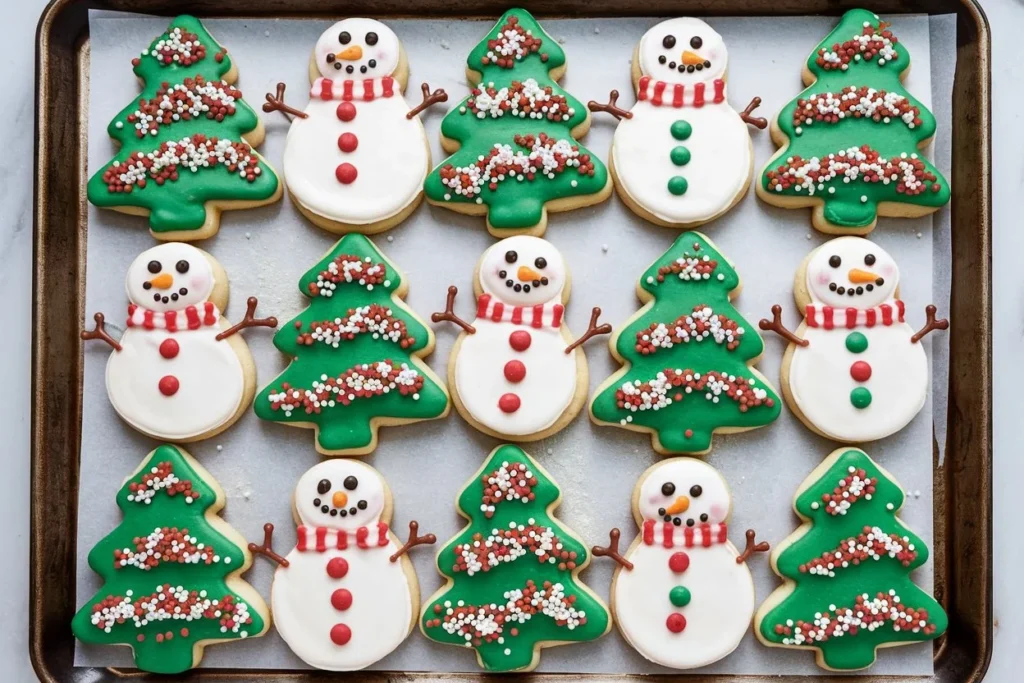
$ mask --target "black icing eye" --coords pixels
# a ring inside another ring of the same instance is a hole
[[[505,259],[507,263],[511,264],[516,262],[518,258],[517,252],[513,250],[508,250],[505,255]]]
[[[368,66],[371,68],[375,68],[377,65],[377,63],[375,59],[370,59],[368,62]]]
[[[154,274],[159,273],[162,269],[162,264],[158,261],[154,260],[149,262],[147,267],[149,272]]]
[[[663,40],[662,44],[665,49],[670,49],[674,47],[676,43],[676,38],[672,35],[666,35]]]
[[[839,268],[842,262],[841,258],[837,255],[832,255],[829,260],[829,265],[834,268]]]
[[[378,35],[374,32],[370,32],[366,34],[365,39],[366,44],[372,46],[377,44],[378,40]]]
[[[691,497],[696,498],[702,495],[702,487],[699,485],[695,485],[691,487],[689,492]]]
[[[693,36],[690,41],[690,46],[694,49],[699,49],[702,45],[702,39],[698,36]]]
[[[176,264],[175,268],[179,273],[183,274],[188,272],[190,266],[187,260],[179,260]]]
[[[351,40],[351,35],[346,31],[342,31],[339,36],[339,42],[343,45],[348,44]]]
[[[864,263],[869,266],[872,266],[876,261],[876,257],[872,254],[867,254],[864,258]]]
[[[671,482],[667,482],[662,485],[661,491],[664,496],[669,496],[673,495],[676,489],[675,485]]]
[[[542,257],[538,257],[533,264],[539,269],[543,269],[546,267],[547,263],[546,259]]]
[[[363,500],[361,500],[357,503],[357,507],[361,510],[365,510],[367,507],[367,501]]]
[[[346,477],[343,483],[344,488],[350,491],[355,490],[358,485],[358,481],[356,477],[351,475]]]
[[[327,479],[321,479],[317,486],[317,490],[319,494],[324,495],[330,491],[331,487],[331,482]]]

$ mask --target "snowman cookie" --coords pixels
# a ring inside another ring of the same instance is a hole
[[[761,102],[756,96],[744,111],[737,113],[726,100],[728,52],[722,37],[703,20],[685,17],[663,21],[646,32],[633,53],[632,74],[637,100],[629,111],[616,107],[617,92],[613,90],[608,104],[589,103],[591,111],[605,111],[619,119],[609,159],[616,189],[624,203],[639,216],[659,225],[678,228],[693,227],[713,220],[730,210],[746,193],[753,173],[753,151],[747,125],[766,128],[767,120],[750,115]]]
[[[773,306],[773,320],[760,320],[760,329],[776,331],[790,342],[781,369],[783,394],[789,408],[812,430],[837,442],[854,443],[873,441],[898,432],[910,422],[924,406],[929,385],[928,361],[921,341],[930,331],[948,328],[948,321],[935,319],[935,305],[926,306],[926,325],[916,333],[905,321],[905,305],[899,298],[899,269],[892,256],[876,244],[857,236],[836,237],[808,254],[798,270],[794,282],[794,300],[805,319],[794,333],[786,329],[781,322],[781,306]]]
[[[473,427],[492,436],[518,441],[540,440],[561,430],[578,414],[586,399],[588,372],[582,344],[593,336],[612,332],[610,325],[596,325],[601,309],[594,307],[587,332],[575,342],[564,320],[564,309],[570,293],[570,273],[563,257],[553,245],[538,237],[519,235],[502,240],[489,248],[480,259],[474,274],[474,291],[477,298],[476,314],[472,325],[458,318],[452,311],[457,289],[449,288],[446,312],[432,314],[433,322],[450,321],[464,329],[453,347],[448,368],[448,383],[456,409]]]
[[[632,496],[633,514],[641,530],[623,557],[618,551],[619,529],[612,529],[610,547],[593,547],[594,555],[612,557],[618,564],[611,587],[611,602],[614,618],[624,638],[647,659],[660,665],[678,669],[689,669],[708,665],[729,655],[749,631],[755,604],[755,589],[747,561],[755,553],[769,550],[767,542],[755,543],[755,531],[747,530],[745,550],[741,554],[729,540],[727,523],[732,507],[732,497],[724,478],[711,466],[696,458],[683,457],[667,460],[650,467],[639,479]]]
[[[370,235],[390,228],[407,218],[422,199],[422,184],[431,165],[428,142],[418,114],[430,106],[448,99],[443,90],[430,91],[426,83],[422,87],[424,101],[411,109],[404,97],[409,68],[406,53],[393,29],[378,21],[366,18],[350,18],[335,23],[319,37],[310,60],[311,99],[303,112],[284,104],[284,84],[279,84],[276,95],[268,95],[264,111],[279,111],[293,116],[283,156],[283,172],[290,194],[300,211],[319,227],[337,233],[358,232]]]
[[[106,332],[103,313],[95,313],[96,329],[81,332],[82,340],[101,339],[113,348],[106,370],[106,384],[111,403],[125,423],[152,438],[184,443],[205,439],[230,427],[251,403],[255,389],[255,367],[247,346],[238,331],[255,326],[276,327],[276,318],[255,319],[256,297],[249,297],[244,321],[232,326],[220,315],[228,300],[228,280],[222,267],[211,255],[188,244],[171,242],[154,247],[140,254],[130,266],[125,284],[129,302],[125,331],[117,341]]]
[[[266,524],[264,545],[249,544],[249,551],[264,555],[278,565],[274,575],[271,598],[273,617],[277,631],[297,656],[314,668],[336,671],[361,670],[388,655],[404,641],[415,625],[419,600],[418,580],[406,552],[417,545],[435,543],[433,534],[417,535],[418,523],[411,521],[408,541],[403,545],[387,526],[392,516],[392,496],[382,476],[372,467],[353,459],[334,459],[319,463],[301,476],[294,490],[292,508],[296,526],[296,547],[284,558],[272,551],[273,524]]]

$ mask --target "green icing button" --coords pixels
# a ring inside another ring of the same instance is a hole
[[[863,387],[857,387],[850,393],[850,399],[853,406],[858,409],[863,409],[868,407],[873,399],[870,391]]]
[[[868,341],[865,335],[859,332],[851,332],[846,338],[845,343],[848,350],[853,353],[863,353],[868,347]],[[870,396],[867,401],[870,402]]]
[[[668,182],[668,190],[674,195],[683,195],[687,190],[688,184],[685,178],[681,176],[673,176]]]
[[[685,140],[689,138],[692,133],[692,127],[686,120],[678,120],[671,124],[670,130],[672,137],[678,140]]]
[[[691,599],[691,592],[685,587],[681,586],[677,586],[671,589],[669,597],[672,604],[677,607],[682,607],[688,605]]]
[[[679,145],[675,147],[670,154],[671,161],[678,166],[682,166],[688,163],[691,158],[691,152],[684,146]]]

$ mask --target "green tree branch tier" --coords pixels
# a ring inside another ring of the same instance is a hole
[[[651,434],[653,446],[660,454],[702,454],[711,448],[713,434],[745,431],[770,424],[779,417],[781,406],[778,394],[765,377],[754,368],[765,347],[756,327],[745,320],[730,301],[740,288],[740,279],[732,264],[704,234],[687,231],[645,271],[637,285],[637,295],[645,305],[614,334],[610,342],[611,353],[624,367],[600,385],[590,405],[593,422]]]
[[[404,276],[370,240],[361,234],[347,234],[300,279],[299,291],[310,300],[307,309],[284,325],[274,337],[274,345],[291,360],[289,366],[255,397],[255,414],[265,420],[316,429],[316,449],[326,455],[362,455],[376,449],[378,427],[446,417],[451,405],[445,385],[422,360],[434,350],[434,332],[401,300],[409,289]]]
[[[138,668],[152,673],[173,674],[198,666],[206,645],[264,635],[270,625],[270,614],[260,595],[239,576],[249,568],[252,560],[245,539],[218,516],[225,503],[224,492],[210,474],[185,451],[175,446],[163,444],[147,455],[137,470],[126,480],[116,497],[124,516],[120,525],[93,547],[88,556],[89,566],[104,579],[102,588],[77,612],[72,621],[73,634],[84,643],[130,645]]]
[[[574,209],[604,201],[611,195],[611,181],[605,165],[578,142],[590,127],[589,109],[557,85],[566,68],[566,53],[527,11],[518,8],[507,11],[467,58],[467,74],[472,93],[447,114],[441,124],[442,147],[451,155],[430,173],[425,182],[425,195],[430,203],[472,215],[486,215],[488,232],[500,238],[518,234],[543,235],[548,212]]]
[[[143,89],[138,98],[121,110],[108,126],[108,133],[119,147],[116,156],[94,173],[87,186],[88,199],[96,206],[148,217],[152,236],[165,241],[202,240],[218,232],[221,210],[250,208],[279,200],[283,190],[275,172],[255,149],[264,139],[263,123],[234,86],[239,71],[225,48],[218,44],[197,18],[183,14],[171,21],[168,30],[131,62]]]
[[[854,9],[844,14],[836,27],[811,53],[801,73],[806,89],[779,112],[771,127],[772,139],[780,148],[763,169],[756,191],[765,202],[785,208],[813,207],[812,221],[815,228],[826,233],[863,235],[874,229],[878,216],[917,217],[931,213],[950,201],[950,188],[945,178],[922,153],[936,133],[935,116],[902,85],[911,67],[908,49],[879,17],[868,10]]]
[[[926,544],[896,517],[906,497],[899,483],[862,450],[844,447],[831,453],[806,479],[795,495],[793,507],[803,524],[772,551],[771,567],[786,582],[769,596],[755,615],[755,634],[765,645],[816,650],[817,665],[830,670],[853,671],[873,665],[877,649],[931,640],[945,633],[948,617],[938,602],[909,578],[912,572],[926,563],[929,552]]]
[[[538,463],[516,445],[502,445],[495,449],[458,496],[458,511],[469,523],[438,552],[437,568],[448,582],[425,603],[420,621],[421,629],[430,640],[475,649],[479,665],[490,672],[529,671],[538,665],[543,647],[593,640],[607,633],[612,624],[607,607],[577,576],[590,562],[589,548],[554,516],[562,491]]]

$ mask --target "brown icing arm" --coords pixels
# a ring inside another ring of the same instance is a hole
[[[619,94],[618,90],[611,90],[608,103],[604,104],[592,100],[588,102],[588,109],[593,113],[604,112],[614,116],[618,121],[623,118],[632,119],[632,114],[630,111],[617,107],[616,104]]]
[[[746,532],[746,546],[744,550],[736,559],[736,564],[741,564],[745,562],[756,552],[767,552],[770,548],[769,544],[765,541],[755,543],[755,531],[749,528]]]
[[[568,354],[591,338],[598,335],[609,334],[612,332],[612,326],[609,324],[596,325],[601,313],[600,307],[594,307],[588,327],[587,331],[578,339],[573,342],[566,347],[565,353]]]
[[[801,346],[805,347],[809,345],[809,341],[801,338],[789,330],[783,325],[781,315],[782,307],[777,304],[772,306],[773,320],[761,319],[759,322],[759,328],[764,331],[773,331],[792,343]]]
[[[633,570],[633,564],[624,558],[619,552],[620,529],[614,527],[609,533],[610,543],[608,547],[592,546],[592,554],[596,557],[608,557],[612,559],[622,567],[627,570]]]
[[[917,343],[931,332],[935,330],[947,330],[949,326],[948,319],[936,319],[935,315],[937,308],[933,305],[928,305],[925,310],[927,319],[925,326],[911,337],[911,343]]]
[[[263,545],[258,545],[252,542],[248,543],[248,548],[251,553],[255,555],[261,555],[283,567],[287,568],[289,565],[289,561],[282,557],[272,550],[272,538],[274,527],[272,523],[265,523],[264,528],[265,537]]]
[[[756,117],[751,115],[754,109],[761,105],[761,97],[754,97],[747,106],[744,111],[739,114],[742,120],[746,123],[762,130],[766,128],[768,124],[767,120],[762,117]]]
[[[279,321],[274,317],[270,317],[262,319],[255,319],[254,314],[258,302],[256,297],[249,297],[247,301],[247,311],[242,321],[218,334],[215,339],[220,341],[244,329],[251,327],[276,327]]]
[[[436,312],[431,315],[431,320],[436,323],[441,322],[451,322],[461,327],[467,334],[475,334],[476,330],[473,326],[455,315],[453,308],[455,299],[458,291],[454,285],[448,288],[446,302],[446,307],[444,312]]]
[[[94,330],[82,330],[79,337],[84,341],[99,339],[105,342],[118,352],[122,350],[122,346],[106,332],[104,322],[104,315],[98,312],[94,315],[95,325]]]
[[[436,89],[431,94],[428,83],[424,82],[421,86],[421,90],[423,95],[423,101],[418,105],[412,109],[406,114],[406,118],[410,120],[434,104],[446,102],[449,99],[447,93],[442,89]]]
[[[420,537],[417,533],[418,529],[418,523],[414,520],[409,522],[409,537],[406,543],[400,549],[390,556],[389,560],[393,563],[397,561],[412,548],[418,545],[433,544],[437,541],[435,534],[426,534]]]
[[[266,94],[266,101],[262,107],[263,111],[268,113],[276,111],[280,111],[287,118],[289,114],[301,118],[306,118],[309,116],[304,112],[289,106],[284,101],[284,95],[286,87],[284,82],[277,83],[276,96],[269,93]]]

